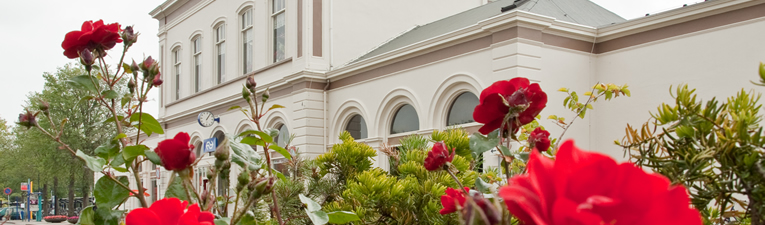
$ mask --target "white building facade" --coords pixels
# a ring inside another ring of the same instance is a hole
[[[543,118],[553,114],[570,118],[575,117],[561,105],[565,94],[556,91],[563,86],[584,93],[596,82],[629,84],[633,97],[594,103],[595,110],[570,128],[564,139],[574,139],[580,147],[623,158],[623,151],[612,142],[622,138],[626,124],[643,124],[660,103],[670,100],[669,85],[690,84],[705,99],[730,96],[742,88],[752,89],[758,63],[765,60],[765,0],[714,0],[628,21],[586,0],[498,0],[344,1],[322,0],[168,0],[150,13],[159,21],[160,59],[164,83],[160,90],[159,120],[166,134],[149,137],[146,143],[149,147],[180,132],[190,133],[194,146],[201,146],[201,140],[255,128],[239,110],[227,111],[233,105],[246,106],[240,95],[246,76],[254,76],[260,93],[270,86],[270,103],[287,106],[270,112],[261,125],[295,135],[293,143],[305,157],[316,157],[336,143],[340,132],[348,129],[358,140],[376,148],[385,143],[396,146],[402,137],[413,134],[427,135],[436,130],[458,125],[474,132],[480,125],[472,121],[472,111],[480,91],[496,81],[524,77],[539,83],[548,94],[548,106],[542,113]],[[170,172],[147,165],[141,173],[153,199],[162,197]],[[220,117],[220,122],[209,128],[197,124],[197,113],[208,111]],[[201,186],[204,179],[204,168],[211,166],[214,157],[205,155],[198,170],[197,181]],[[555,138],[562,130],[546,121],[542,121]],[[387,169],[387,157],[379,153],[376,165]],[[492,155],[487,153],[485,166],[492,166]],[[126,207],[136,207],[138,202],[130,202]],[[232,177],[239,172],[233,168]]]

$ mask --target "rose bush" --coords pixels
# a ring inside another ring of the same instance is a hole
[[[66,34],[64,41],[62,43],[62,48],[65,50],[64,55],[69,58],[72,59],[80,57],[80,51],[87,50],[97,52],[102,56],[106,54],[106,50],[113,48],[117,43],[121,43],[122,40],[119,34],[122,30],[119,23],[104,24],[103,20],[99,20],[95,22],[91,21],[85,21],[82,25],[80,31],[72,31]]]
[[[528,174],[519,175],[512,178],[508,184],[499,191],[499,196],[503,199],[509,211],[526,224],[548,225],[557,224],[611,224],[615,225],[662,224],[703,224],[698,211],[690,207],[690,201],[686,189],[682,186],[671,186],[668,179],[658,174],[648,173],[630,163],[618,163],[606,155],[581,150],[575,146],[573,141],[569,140],[562,144],[554,161],[533,150],[528,166]]]
[[[527,78],[518,77],[507,81],[498,81],[482,91],[479,100],[479,105],[474,109],[473,117],[475,121],[484,124],[479,130],[482,134],[487,134],[499,128],[504,124],[503,131],[515,133],[520,127],[533,121],[546,105],[547,101],[547,95],[541,89],[537,83],[531,84]]]

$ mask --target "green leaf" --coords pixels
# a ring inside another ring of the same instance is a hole
[[[130,122],[134,122],[139,120],[139,116],[141,121],[140,124],[141,124],[140,129],[150,137],[152,133],[163,134],[164,134],[164,132],[161,125],[154,117],[147,113],[133,113],[130,118]],[[136,123],[135,127],[138,128],[138,126]]]
[[[277,145],[269,145],[269,147],[270,149],[275,151],[279,153],[283,156],[289,160],[293,159],[292,158],[290,153],[285,149]]]
[[[122,66],[124,70],[125,73],[132,74],[133,72],[131,68],[131,66],[126,63],[123,63]]]
[[[307,209],[308,212],[312,212],[321,210],[321,206],[316,202],[312,199],[302,194],[299,194],[299,197],[302,203],[306,205]]]
[[[256,225],[257,223],[257,221],[253,212],[251,211],[247,211],[242,217],[239,221],[237,225]]]
[[[263,161],[261,156],[253,149],[248,145],[240,143],[241,141],[239,137],[232,136],[228,136],[222,143],[219,143],[219,148],[224,147],[228,147],[231,152],[231,160],[235,163],[242,167],[246,166],[252,171],[256,171],[262,168]]]
[[[163,165],[160,158],[157,153],[151,150],[148,149],[144,151],[144,155],[153,163],[156,165]]]
[[[333,211],[335,212],[331,212],[327,213],[329,221],[329,223],[338,224],[344,224],[355,221],[359,221],[360,219],[355,213],[348,211]]]
[[[121,167],[111,167],[115,170],[119,172],[129,172],[129,170],[125,168]],[[120,156],[119,158],[121,158]]]
[[[81,76],[76,76],[67,81],[67,83],[77,89],[84,90],[92,92],[96,92],[97,90],[92,81],[89,75],[79,75]]]
[[[501,145],[499,146],[501,153],[505,156],[509,156],[513,155],[510,151],[506,146]]]
[[[127,136],[126,134],[122,133],[119,134],[113,138],[113,140],[117,140],[122,138],[126,138]]]
[[[138,145],[134,146],[129,146],[125,147],[122,153],[122,155],[126,162],[130,162],[137,157],[145,155],[145,150],[146,150],[150,149],[146,146],[144,145]]]
[[[115,122],[115,121],[114,117],[110,117],[106,119],[103,123],[111,123]],[[118,117],[119,121],[122,121],[124,118],[124,116],[118,116],[117,119]]]
[[[121,107],[123,107],[132,100],[132,97],[130,95],[126,94],[121,100]]]
[[[94,191],[94,195],[98,208],[105,208],[110,209],[115,207],[125,201],[129,196],[130,192],[122,187],[114,181],[105,176],[99,179],[95,185]],[[125,185],[129,185],[129,179],[125,176],[115,178],[120,182]]]
[[[84,160],[86,164],[89,169],[95,172],[99,172],[103,171],[103,167],[106,163],[106,160],[102,158],[98,158],[90,156],[86,154],[79,150],[76,151],[76,156]]]
[[[477,190],[483,193],[488,193],[492,190],[490,190],[491,185],[487,183],[479,177],[476,178],[475,186]]]
[[[272,169],[272,171],[278,178],[284,182],[287,182],[287,178],[280,172],[278,170]]]
[[[121,154],[117,155],[116,155],[112,161],[111,161],[109,165],[114,168],[116,168],[126,163],[125,162],[125,161]]]
[[[330,221],[329,220],[328,214],[322,211],[315,211],[313,212],[307,212],[309,218],[313,223],[315,225],[321,225],[326,224]]]
[[[241,106],[236,105],[231,107],[227,110],[228,111],[241,108]]]
[[[277,137],[279,134],[279,130],[278,130],[274,128],[270,128],[266,129],[266,131],[273,139],[273,137]]]
[[[229,225],[229,224],[228,220],[224,219],[215,219],[214,222],[215,225]]]
[[[240,142],[240,143],[249,145],[253,146],[252,145],[264,146],[265,145],[263,141],[260,138],[251,136],[246,136],[248,137],[244,137]]]
[[[605,98],[606,100],[610,100],[612,98],[613,94],[614,93],[610,90],[606,90],[605,93]]]
[[[479,133],[473,133],[470,138],[469,143],[470,148],[474,155],[479,155],[496,147],[499,142],[499,137],[498,135],[499,129],[498,129],[484,136]]]
[[[120,147],[118,141],[117,143],[116,139],[113,139],[108,142],[103,144],[95,149],[94,152],[96,155],[106,160],[108,160],[113,157],[119,154]]]
[[[96,207],[94,219],[95,223],[101,225],[119,225],[119,223],[125,211],[121,210],[113,210],[109,208],[103,207]]]
[[[258,131],[254,131],[254,133],[261,137],[262,140],[267,143],[273,143],[273,137],[268,134],[264,132]]]
[[[529,161],[530,153],[528,152],[520,152],[516,154],[514,154],[514,156],[515,158],[520,160],[524,162],[524,163]]]
[[[182,184],[182,178],[173,173],[172,181],[168,186],[165,193],[165,198],[177,198],[183,201],[188,201],[185,191]]]
[[[93,206],[88,206],[81,211],[77,225],[97,225],[94,221],[95,212],[92,210]]]
[[[278,104],[275,104],[273,105],[268,109],[271,110],[281,108],[287,108],[283,106]]]
[[[101,95],[105,97],[103,98],[114,99],[119,98],[119,94],[116,91],[112,90],[106,90],[102,92]]]

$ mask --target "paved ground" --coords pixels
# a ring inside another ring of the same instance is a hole
[[[29,222],[17,220],[13,220],[5,222],[5,225],[52,225],[55,223],[48,223],[44,221],[40,222],[36,222],[36,221]],[[69,223],[65,221],[57,224],[64,225],[69,224]],[[1,222],[0,222],[1,225],[3,223]]]

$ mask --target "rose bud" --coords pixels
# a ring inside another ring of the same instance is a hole
[[[132,78],[128,83],[128,87],[131,94],[133,94],[135,91],[136,84],[134,80]]]
[[[180,132],[172,139],[167,139],[160,142],[155,150],[155,151],[160,158],[164,167],[168,170],[176,171],[176,172],[184,170],[194,163],[196,156],[193,151],[195,145],[189,144],[190,136],[184,132]]]
[[[542,130],[541,127],[537,127],[529,136],[528,143],[530,144],[530,148],[535,149],[540,152],[544,152],[548,150],[551,144],[549,137],[550,133],[546,130]]]
[[[263,92],[262,97],[262,102],[266,102],[267,100],[270,96],[270,92],[269,89],[271,88],[268,88]]]
[[[444,167],[447,163],[452,161],[454,157],[454,149],[449,150],[447,146],[441,141],[436,143],[435,144],[430,152],[428,152],[428,156],[424,161],[424,165],[427,170],[432,171],[437,170]]]
[[[251,101],[250,97],[251,95],[249,90],[245,87],[243,87],[242,91],[242,95],[243,99],[244,99],[249,103]]]
[[[159,87],[163,82],[164,81],[160,78],[160,74],[158,73],[157,73],[154,78],[152,82],[152,83],[154,87]]]
[[[35,118],[36,114],[34,114],[27,109],[25,113],[23,113],[19,114],[19,121],[16,123],[19,125],[29,128],[36,126],[37,123],[36,122]]]
[[[49,109],[49,103],[45,102],[47,101],[41,100],[40,102],[39,109],[42,111],[48,111]]]
[[[218,147],[214,153],[214,157],[215,156],[217,160],[224,161],[228,159],[230,155],[229,149],[227,148],[223,145],[222,145]]]
[[[83,50],[79,52],[80,58],[80,62],[85,66],[87,70],[90,70],[91,66],[95,63],[95,58],[91,51],[87,49],[83,49]]]
[[[253,76],[249,76],[246,80],[246,85],[245,83],[246,88],[252,91],[254,91],[254,90],[256,86],[256,82]]]
[[[149,70],[154,63],[155,62],[153,58],[150,56],[149,56],[140,64],[139,65],[141,69],[145,70]]]
[[[134,33],[134,30],[132,26],[126,26],[122,34],[122,38],[125,42],[126,45],[130,46],[137,41],[138,34]]]
[[[133,73],[137,73],[139,69],[140,69],[138,65],[135,61],[134,59],[130,67]]]

